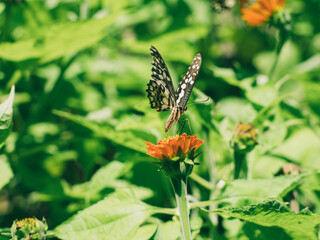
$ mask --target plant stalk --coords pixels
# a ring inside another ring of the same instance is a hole
[[[173,187],[177,203],[177,205],[179,213],[181,227],[182,235],[182,239],[185,240],[191,240],[191,231],[189,219],[189,212],[187,198],[187,178],[182,176],[175,178],[171,178],[171,182]]]
[[[239,179],[240,173],[242,169],[243,171],[245,180],[247,177],[248,169],[246,161],[246,153],[241,153],[237,151],[234,151],[234,158],[235,166],[234,175],[234,179]]]
[[[288,33],[287,33],[286,29],[282,28],[280,28],[275,50],[275,54],[276,54],[273,64],[269,72],[269,76],[268,76],[270,81],[272,81],[272,78],[278,63],[279,57],[282,49],[288,37]]]

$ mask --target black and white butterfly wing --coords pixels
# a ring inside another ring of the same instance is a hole
[[[157,49],[151,45],[150,51],[153,58],[152,66],[152,78],[148,84],[146,90],[148,94],[147,95],[149,99],[151,107],[159,111],[163,111],[172,110],[176,103],[174,87],[169,72],[165,63]]]
[[[201,57],[200,53],[198,53],[193,60],[191,65],[190,65],[186,74],[185,74],[183,78],[180,82],[176,92],[175,93],[176,101],[176,105],[182,109],[184,110],[190,96],[191,92],[193,88],[198,75],[202,60]]]

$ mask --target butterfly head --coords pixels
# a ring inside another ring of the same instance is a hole
[[[181,112],[181,114],[187,110],[187,107],[185,106],[180,106],[178,107],[180,114]]]

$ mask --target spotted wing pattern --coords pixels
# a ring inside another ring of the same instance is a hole
[[[146,90],[147,91],[147,95],[149,99],[151,107],[152,108],[156,109],[158,111],[164,111],[171,110],[172,108],[172,102],[169,91],[161,81],[157,80],[150,80],[150,82],[146,85],[148,86]]]
[[[187,72],[184,76],[183,78],[180,82],[177,90],[175,94],[176,100],[176,105],[180,107],[182,108],[180,109],[185,109],[185,107],[189,98],[194,85],[196,80],[198,76],[198,74],[201,64],[202,58],[201,60],[201,55],[198,53],[193,60],[191,65],[189,67]]]
[[[150,103],[151,107],[159,111],[163,111],[172,110],[176,103],[174,87],[169,72],[165,63],[157,49],[151,45],[150,51],[153,58],[152,66],[152,78],[148,84],[148,88],[146,89]]]

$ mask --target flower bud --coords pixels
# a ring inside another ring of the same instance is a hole
[[[36,218],[32,218],[27,218],[20,220],[15,220],[12,225],[11,230],[12,239],[15,240],[27,240],[32,239],[45,240],[46,238],[46,232],[48,228],[48,226],[44,218],[42,219],[44,220],[40,221]]]
[[[235,149],[233,150],[241,153],[245,153],[250,152],[257,144],[257,139],[256,141],[257,134],[257,130],[252,124],[240,123],[237,126],[236,131],[231,142],[231,146]]]

